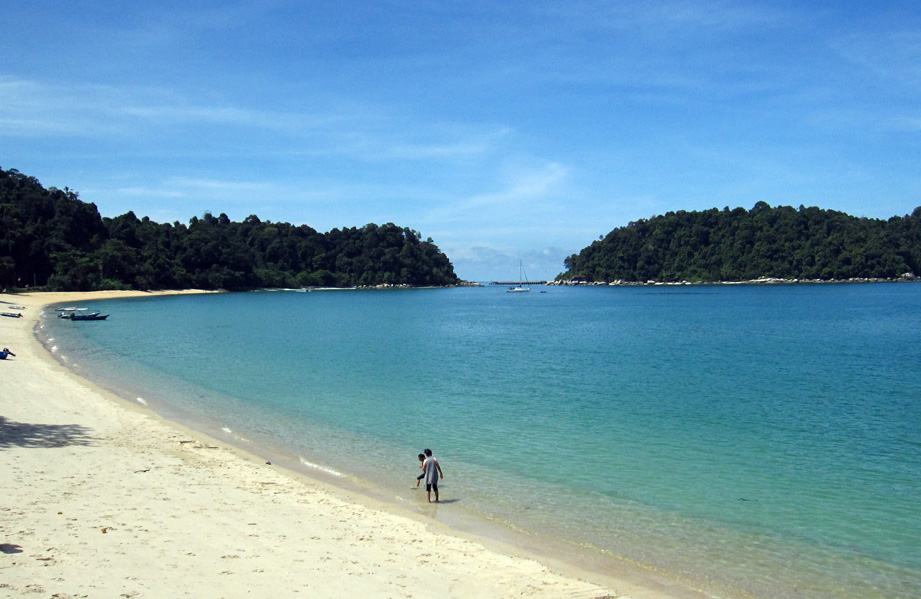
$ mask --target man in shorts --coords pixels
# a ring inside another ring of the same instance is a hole
[[[425,449],[424,453],[426,457],[423,463],[428,501],[431,502],[431,493],[434,489],[435,497],[435,502],[439,502],[439,497],[438,482],[439,478],[443,478],[443,473],[438,461],[432,454],[431,449]]]

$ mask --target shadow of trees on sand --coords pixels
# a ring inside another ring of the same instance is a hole
[[[70,424],[37,424],[14,422],[0,415],[0,450],[13,447],[34,448],[54,448],[70,446],[91,446],[95,440],[91,433],[91,429],[80,425]]]

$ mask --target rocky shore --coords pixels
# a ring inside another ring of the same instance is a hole
[[[906,273],[896,278],[861,278],[839,279],[792,279],[765,277],[742,281],[680,281],[666,282],[653,280],[641,281],[626,281],[622,280],[608,281],[588,281],[577,279],[553,281],[547,281],[545,285],[558,286],[704,286],[727,285],[780,285],[803,284],[849,284],[872,283],[918,282],[921,278],[912,273]]]

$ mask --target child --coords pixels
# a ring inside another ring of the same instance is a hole
[[[419,468],[424,468],[424,461],[426,456],[421,452],[418,457],[420,464]],[[417,478],[417,482],[416,487],[419,488],[421,481],[425,476],[424,470]]]

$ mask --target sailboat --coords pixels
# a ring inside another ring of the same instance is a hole
[[[516,293],[529,292],[530,290],[529,286],[527,286],[527,279],[526,275],[524,271],[522,262],[520,260],[519,267],[519,281],[518,285],[506,288],[508,293]]]

